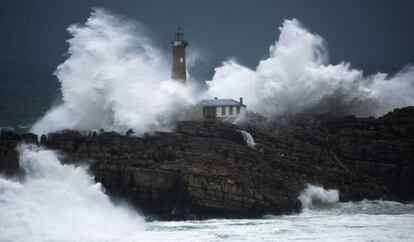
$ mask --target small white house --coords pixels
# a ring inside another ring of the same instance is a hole
[[[223,120],[230,119],[234,119],[238,117],[244,113],[246,109],[246,105],[243,104],[243,98],[240,98],[240,101],[238,102],[232,99],[219,99],[216,97],[213,99],[209,99],[201,100],[200,105],[202,109],[202,114],[205,119],[218,119]]]

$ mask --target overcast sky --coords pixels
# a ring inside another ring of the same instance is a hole
[[[47,0],[32,1],[2,0],[0,7],[0,62],[14,62],[52,69],[63,60],[67,47],[65,40],[69,38],[65,28],[70,24],[85,21],[93,6],[106,8],[139,21],[151,29],[160,47],[168,49],[173,32],[179,20],[184,27],[190,46],[205,55],[201,76],[208,78],[213,68],[228,57],[235,57],[242,63],[252,67],[256,65],[259,59],[266,55],[270,44],[274,42],[279,33],[278,28],[285,19],[297,18],[312,31],[318,33],[328,42],[332,64],[344,60],[351,62],[356,67],[372,72],[381,70],[388,72],[396,71],[408,63],[414,63],[414,1],[349,0],[343,1],[321,0],[262,0],[258,1],[248,0],[171,1],[150,0],[152,1],[124,0],[111,1],[105,0],[73,0],[69,1]]]
[[[285,19],[297,18],[310,30],[322,36],[328,44],[330,52],[330,62],[335,64],[341,61],[347,61],[367,74],[379,71],[393,73],[399,70],[406,65],[414,62],[414,0],[272,0],[210,0],[206,1],[194,0],[150,0],[146,1],[128,0],[2,0],[0,4],[0,122],[0,127],[32,122],[41,116],[50,107],[51,103],[59,99],[59,85],[53,72],[57,65],[64,61],[68,46],[66,40],[70,37],[65,29],[72,23],[84,23],[90,14],[92,7],[102,7],[141,22],[150,29],[157,45],[166,51],[170,51],[170,41],[179,21],[183,25],[190,55],[196,51],[203,58],[189,71],[192,76],[201,81],[211,79],[215,67],[219,66],[221,62],[231,57],[252,68],[256,66],[259,60],[267,56],[269,47],[277,38],[279,34],[278,29]]]

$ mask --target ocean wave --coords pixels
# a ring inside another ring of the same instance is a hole
[[[85,167],[76,167],[72,165],[61,165],[56,152],[50,150],[46,150],[34,145],[18,145],[19,162],[25,173],[23,181],[0,177],[0,241],[80,241],[113,240],[122,238],[142,228],[142,218],[134,211],[120,204],[114,205],[103,191],[100,184],[95,182]]]

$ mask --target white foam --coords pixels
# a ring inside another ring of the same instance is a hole
[[[317,210],[309,210],[299,214],[280,216],[267,216],[267,219],[217,219],[201,221],[177,221],[173,222],[157,221],[145,224],[145,230],[139,216],[134,212],[126,208],[113,205],[102,192],[100,185],[95,184],[84,168],[70,165],[61,165],[56,154],[52,151],[39,149],[37,146],[19,146],[20,163],[26,174],[26,179],[20,182],[0,177],[0,241],[147,241],[256,241],[294,240],[337,241],[412,241],[414,237],[412,230],[414,223],[414,204],[401,204],[396,202],[378,201],[369,201],[341,203],[332,208]],[[308,203],[316,199],[330,204],[337,201],[337,192],[314,186],[308,186],[301,195]]]
[[[100,184],[94,182],[93,177],[89,175],[84,167],[76,167],[72,165],[62,165],[59,161],[56,153],[50,150],[44,150],[32,145],[20,145],[18,149],[20,156],[20,166],[25,170],[25,176],[23,181],[12,180],[0,177],[0,241],[82,241],[118,239],[141,229],[143,225],[141,217],[134,211],[124,206],[113,204],[103,192]]]
[[[207,82],[209,88],[204,97],[223,97],[236,99],[243,96],[248,110],[256,112],[270,118],[280,115],[304,112],[323,113],[331,113],[340,115],[349,114],[360,116],[381,115],[393,109],[414,104],[414,66],[408,66],[392,77],[382,73],[364,77],[363,71],[351,68],[351,64],[346,62],[335,64],[328,64],[328,51],[321,36],[310,32],[302,26],[298,20],[294,19],[285,21],[280,29],[280,37],[269,49],[269,56],[259,62],[255,69],[251,69],[238,63],[232,59],[226,61],[220,66],[216,68],[213,78]]]
[[[102,9],[95,9],[84,25],[74,24],[67,29],[72,36],[68,41],[70,46],[68,52],[69,56],[67,60],[58,67],[55,73],[60,82],[63,99],[63,103],[50,109],[30,130],[37,134],[41,134],[64,129],[92,130],[102,128],[106,130],[111,130],[123,132],[131,128],[139,134],[156,130],[170,130],[176,121],[186,114],[185,110],[195,103],[191,93],[190,88],[170,79],[170,72],[169,57],[154,45],[145,27],[138,23],[123,17],[119,17]]]
[[[131,128],[138,134],[159,130],[170,131],[177,120],[182,120],[196,102],[195,94],[192,88],[170,80],[170,56],[154,45],[146,29],[140,24],[124,17],[120,17],[101,9],[95,9],[84,25],[71,25],[68,30],[72,37],[69,41],[68,59],[58,67],[55,73],[61,84],[63,103],[50,109],[32,128],[31,132],[38,134],[64,129],[92,130],[101,129],[123,132]],[[208,89],[200,98],[220,97],[237,99],[243,97],[249,111],[257,112],[269,118],[287,114],[294,114],[302,112],[342,114],[353,114],[359,116],[379,116],[393,109],[414,104],[414,66],[408,66],[392,77],[383,73],[365,76],[362,70],[353,69],[350,63],[344,62],[333,64],[328,63],[328,53],[322,37],[305,29],[297,19],[285,21],[280,28],[280,37],[269,49],[269,56],[258,63],[254,70],[244,66],[231,59],[215,69],[215,73],[211,80],[207,81]]]
[[[331,205],[337,203],[339,200],[339,194],[338,190],[331,189],[327,190],[322,187],[308,184],[307,186],[298,198],[301,202],[302,206],[302,209],[307,209],[312,208],[315,206]]]
[[[333,214],[327,210],[312,210],[299,214],[279,216],[267,216],[267,219],[218,219],[202,221],[156,222],[149,224],[151,231],[141,231],[134,237],[138,240],[145,237],[149,241],[162,241],[168,238],[168,241],[189,241],[200,242],[205,241],[230,242],[239,241],[237,242],[268,241],[363,241],[414,241],[414,233],[411,232],[414,227],[414,209],[407,209],[407,205],[399,204],[398,206],[405,207],[405,212],[400,214],[393,214],[394,206],[386,206],[385,214],[345,213],[338,212]],[[364,206],[359,203],[355,203],[350,206]],[[382,201],[377,203],[384,205]]]
[[[0,132],[3,131],[13,131],[16,129],[12,127],[6,127],[8,126],[4,127],[0,127]]]

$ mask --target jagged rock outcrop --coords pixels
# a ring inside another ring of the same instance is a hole
[[[368,199],[414,200],[414,107],[408,107],[388,114],[378,119],[369,118],[313,116],[289,118],[282,122],[251,124],[245,124],[241,127],[219,122],[179,122],[175,131],[170,133],[160,132],[142,137],[112,133],[82,135],[74,131],[52,133],[41,139],[41,144],[49,148],[59,150],[67,154],[65,162],[90,162],[96,181],[101,182],[109,194],[126,200],[142,210],[145,214],[164,219],[176,219],[222,217],[257,217],[267,213],[279,214],[299,211],[300,205],[297,197],[307,183],[319,184],[327,188],[339,189],[341,201]],[[0,137],[0,169],[11,174],[17,170],[17,155],[13,148],[19,141],[28,137],[34,142],[34,135],[20,135],[9,133],[3,133]],[[257,143],[255,147],[248,147],[239,129],[243,129],[251,133]]]
[[[378,183],[384,183],[389,190],[401,199],[406,200],[414,200],[414,107],[407,107],[402,109],[397,109],[377,119],[373,118],[357,118],[353,116],[344,117],[312,116],[300,117],[292,119],[290,125],[278,125],[265,128],[266,129],[276,130],[281,134],[290,136],[299,141],[308,143],[330,151],[340,167],[342,166],[356,174],[358,173],[371,176],[376,179]],[[253,126],[252,133],[255,129]]]
[[[16,150],[16,145],[23,142],[30,143],[37,143],[37,136],[33,134],[19,134],[11,132],[1,132],[0,135],[0,174],[8,176],[12,176],[18,174],[20,170],[18,160],[18,154]]]

